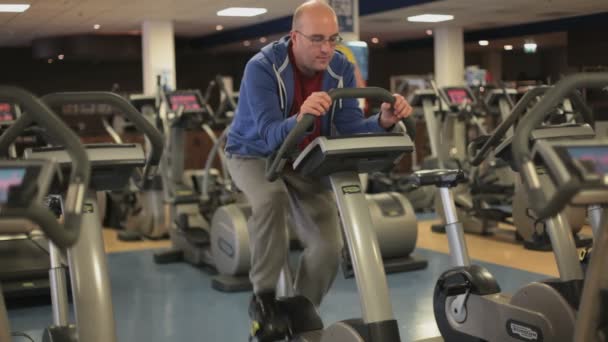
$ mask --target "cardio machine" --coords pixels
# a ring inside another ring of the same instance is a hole
[[[591,139],[570,140],[550,139],[533,139],[533,132],[551,112],[558,101],[578,87],[601,87],[608,84],[608,74],[579,74],[568,77],[559,82],[522,120],[515,131],[512,150],[515,168],[520,172],[534,211],[538,218],[546,223],[559,271],[559,279],[551,279],[528,284],[511,296],[500,292],[500,287],[490,272],[481,266],[472,264],[469,258],[461,224],[455,212],[450,188],[464,179],[460,170],[434,170],[415,174],[415,181],[423,185],[434,184],[440,188],[443,203],[448,219],[447,231],[453,268],[443,273],[436,284],[434,292],[434,312],[438,327],[444,339],[450,341],[572,341],[583,287],[583,274],[574,240],[562,210],[568,204],[577,206],[604,205],[608,202],[608,183],[606,179],[608,152],[608,141]],[[540,165],[545,169],[558,191],[549,191],[542,187],[537,169]],[[594,234],[605,228],[606,221],[592,220]]]
[[[34,225],[40,228],[46,235],[55,237],[60,234],[60,240],[50,239],[47,247],[52,253],[53,265],[57,260],[61,249],[71,247],[77,238],[80,225],[71,225],[71,231],[53,231],[58,225],[54,213],[44,205],[47,196],[52,182],[56,180],[59,174],[57,166],[54,162],[41,160],[1,160],[0,165],[0,232],[5,233],[16,233],[29,230],[29,226]],[[0,341],[10,341],[12,332],[9,324],[3,295],[0,295]],[[52,285],[54,293],[57,287],[63,285],[65,290],[65,275],[62,267],[53,266],[52,270],[49,264],[46,275]],[[52,302],[55,325],[62,326],[62,322],[58,322],[56,314],[61,307],[56,296],[52,296]],[[58,329],[51,327],[46,332]],[[67,327],[61,327],[69,333]],[[74,208],[65,211],[75,211]]]
[[[13,229],[22,229],[24,220],[30,220],[39,226],[53,243],[49,245],[51,266],[49,272],[53,310],[53,325],[44,331],[43,342],[101,341],[111,342],[116,340],[113,313],[101,229],[95,207],[95,196],[87,195],[87,189],[90,183],[90,163],[78,137],[43,103],[25,91],[18,88],[2,86],[0,90],[0,98],[8,99],[23,106],[24,114],[0,136],[0,150],[4,150],[34,121],[43,127],[50,136],[63,145],[64,162],[43,160],[7,161],[11,175],[7,185],[19,183],[24,187],[17,187],[15,196],[8,197],[0,212],[3,230],[7,228],[5,219],[13,220]],[[62,257],[63,251],[67,254],[76,318],[76,325],[69,324],[69,316],[67,293]],[[55,196],[49,198],[48,203],[55,211],[49,211],[42,201],[48,193],[65,195],[65,201]],[[63,214],[65,224],[59,224],[55,215]],[[31,150],[25,150],[25,158],[31,157]],[[62,175],[57,176],[59,170],[65,171]]]
[[[117,208],[125,208],[123,230],[118,235],[119,239],[127,241],[172,237],[172,225],[177,224],[189,230],[189,220],[193,220],[192,227],[204,228],[206,224],[197,212],[193,186],[190,179],[201,177],[200,170],[184,170],[184,146],[187,137],[185,131],[202,127],[204,131],[213,141],[216,135],[211,126],[216,127],[220,124],[207,101],[217,82],[212,80],[203,97],[198,90],[184,90],[168,91],[162,83],[160,75],[157,79],[157,91],[154,96],[138,95],[130,95],[129,100],[147,120],[154,124],[165,136],[166,153],[164,153],[161,165],[163,172],[155,177],[153,185],[145,191],[135,191],[131,185],[131,190],[124,195],[118,194],[119,200],[113,202]],[[192,234],[197,236],[201,229],[197,229]],[[182,218],[176,223],[176,214]],[[184,210],[177,214],[176,209]]]
[[[400,341],[398,326],[393,314],[377,238],[373,230],[373,224],[358,174],[377,171],[386,172],[393,168],[403,155],[413,151],[413,144],[407,135],[395,133],[329,137],[318,137],[301,152],[293,164],[294,171],[308,177],[328,177],[335,195],[346,240],[353,263],[354,272],[362,308],[363,319],[341,321],[324,328],[313,305],[304,297],[294,296],[279,298],[279,305],[288,322],[286,334],[289,340],[308,341]],[[315,120],[311,115],[305,115],[301,121],[292,129],[279,149],[276,155],[269,159],[266,177],[269,181],[275,181],[279,176],[299,138],[303,136]],[[330,90],[329,95],[334,100],[350,97],[360,97],[373,98],[392,103],[394,99],[390,93],[380,88],[345,88]],[[289,278],[289,270],[287,266],[282,274],[288,279],[283,278],[281,282],[287,287],[283,293],[289,294],[293,292]]]
[[[80,306],[85,308],[77,310],[76,324],[79,341],[116,341],[109,282],[105,262],[101,222],[97,212],[98,208],[96,192],[119,190],[126,186],[135,172],[139,178],[139,186],[145,189],[151,182],[156,172],[162,151],[163,143],[160,133],[123,98],[113,93],[95,92],[83,92],[81,93],[54,93],[45,96],[41,99],[51,107],[57,107],[69,104],[82,103],[102,103],[112,106],[121,112],[148,138],[151,147],[147,156],[140,144],[93,144],[85,145],[85,149],[91,164],[91,181],[88,189],[83,189],[85,195],[83,225],[88,235],[84,235],[72,249],[73,255],[68,254],[74,299],[86,303]],[[62,148],[52,146],[27,150],[25,156],[31,158],[54,159],[64,173],[70,170],[70,159]],[[81,241],[96,241],[96,248],[92,248]],[[80,330],[82,326],[93,327]],[[96,310],[103,310],[102,314],[96,312]]]
[[[161,121],[167,142],[165,155],[163,159],[163,188],[168,209],[169,233],[172,243],[171,249],[154,254],[154,261],[160,264],[184,261],[195,266],[204,268],[214,274],[211,285],[216,289],[227,292],[247,291],[252,288],[247,276],[249,266],[249,256],[248,235],[246,231],[246,220],[250,210],[248,206],[231,184],[221,148],[229,126],[225,126],[219,139],[212,128],[229,123],[230,116],[226,113],[236,105],[228,94],[223,97],[228,104],[221,105],[216,114],[224,118],[216,122],[215,112],[209,109],[199,91],[185,90],[166,92],[163,96],[167,109],[161,116]],[[204,170],[184,170],[184,151],[185,129],[201,128],[213,142],[213,146],[207,157]],[[217,154],[222,166],[222,174],[212,167]],[[222,78],[218,77],[213,83],[223,94],[224,88]]]
[[[506,167],[495,167],[490,165],[481,172],[479,168],[470,168],[467,162],[467,124],[471,121],[479,132],[485,132],[485,128],[482,124],[475,109],[479,104],[468,87],[442,87],[434,89],[422,89],[415,92],[412,99],[412,105],[422,108],[430,142],[431,156],[424,159],[421,169],[452,168],[465,168],[470,174],[470,182],[460,185],[455,191],[458,214],[462,218],[466,231],[481,234],[488,234],[490,229],[496,227],[499,220],[505,217],[477,215],[473,209],[478,207],[489,208],[488,201],[502,201],[505,193],[512,192],[512,185],[509,181],[510,177],[502,170]],[[436,212],[444,219],[439,197],[434,195],[434,204]],[[444,232],[444,224],[432,225],[433,232]],[[498,188],[498,191],[487,192],[491,188]],[[426,192],[433,191],[427,187]],[[446,106],[446,110],[440,110]]]
[[[512,88],[498,88],[496,89],[492,89],[488,91],[483,100],[486,108],[490,111],[497,114],[500,117],[501,121],[505,121],[510,114],[515,104],[513,99],[517,96],[517,90]],[[512,135],[512,131],[511,131],[509,135]]]
[[[48,296],[50,287],[48,272],[50,266],[49,243],[41,230],[30,224],[25,224],[18,234],[7,235],[3,233],[0,243],[0,280],[4,297],[8,304],[27,298]],[[3,133],[21,117],[21,105],[3,101],[0,105],[0,129]],[[23,151],[24,146],[18,146],[12,143],[7,152],[7,157],[14,158]],[[36,140],[32,134],[22,134],[20,145],[29,145]]]
[[[513,136],[512,132],[517,122],[524,118],[524,112],[547,91],[550,87],[536,87],[528,91],[518,102],[511,113],[495,130],[491,135],[483,137],[469,145],[470,163],[473,167],[478,167],[492,153],[497,158],[510,165],[512,170],[515,171],[511,150]],[[499,208],[485,209],[477,209],[483,211],[489,211],[489,215],[504,216],[512,215],[511,223],[516,229],[516,236],[522,239],[524,247],[529,249],[547,251],[551,250],[551,244],[547,234],[545,225],[531,214],[529,198],[522,185],[519,175],[514,177],[514,185],[515,183],[511,213]],[[570,124],[545,124],[532,132],[532,138],[536,140],[543,139],[572,139],[589,138],[595,136],[595,132],[589,124],[594,121],[576,92],[569,95],[580,109],[580,114],[576,116],[576,123]],[[580,233],[585,220],[585,209],[567,206],[564,212],[578,248],[589,245],[591,240]],[[542,173],[540,179],[544,187],[549,192],[556,191],[547,174]]]
[[[511,159],[509,154],[513,128],[523,116],[525,111],[550,87],[535,87],[528,91],[513,108],[512,112],[504,119],[491,135],[483,135],[472,141],[467,150],[467,170],[468,186],[459,186],[454,192],[457,214],[462,221],[466,233],[490,234],[499,227],[499,222],[516,227],[515,238],[523,241],[524,248],[548,251],[551,247],[543,225],[530,216],[528,199],[521,187],[521,183],[512,168],[507,167]],[[570,97],[580,110],[580,114],[575,116],[576,124],[550,125],[535,133],[538,137],[572,137],[594,133],[590,127],[583,127],[579,125],[585,122],[585,108],[580,98],[574,94]],[[579,234],[584,223],[585,213],[584,209],[567,207],[566,214],[578,246],[585,246],[591,241]],[[489,100],[498,101],[503,109],[507,109],[509,102],[503,92],[491,92]],[[512,211],[502,206],[496,206],[505,196],[512,197]],[[487,168],[488,159],[491,164],[498,165],[490,172],[479,173],[480,168]],[[480,181],[480,179],[488,177],[496,179],[490,182]],[[433,226],[434,231],[444,231],[443,226]],[[442,214],[442,207],[437,200],[437,211]],[[477,151],[480,145],[484,145],[483,153]],[[551,187],[550,182],[545,182],[547,187]],[[448,165],[447,168],[455,168]]]

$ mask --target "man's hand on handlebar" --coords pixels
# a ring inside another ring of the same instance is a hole
[[[382,128],[387,129],[391,127],[403,119],[408,117],[414,111],[410,105],[404,98],[404,97],[398,94],[392,94],[395,98],[395,102],[392,106],[390,103],[383,102],[381,106],[381,113],[379,121]]]
[[[298,123],[304,114],[311,114],[317,116],[321,116],[325,114],[330,109],[332,102],[330,97],[327,92],[313,92],[304,102],[301,106],[297,118]]]

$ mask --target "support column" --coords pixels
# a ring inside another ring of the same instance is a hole
[[[162,77],[161,82],[170,89],[176,89],[175,56],[175,51],[173,21],[146,21],[142,23],[142,48],[143,82],[143,93],[147,95],[155,95],[157,88],[156,80],[158,75]]]
[[[434,29],[434,60],[435,64],[434,77],[438,87],[449,86],[457,86],[464,85],[464,44],[463,29],[459,27],[442,26]]]
[[[434,76],[437,87],[456,86],[462,86],[465,84],[464,77],[464,41],[463,30],[461,27],[441,26],[434,29],[434,59],[435,65]],[[444,120],[452,120],[452,124],[448,123],[445,127],[449,130],[441,133],[442,137],[447,138],[448,145],[442,142],[439,157],[444,160],[451,158],[456,158],[463,161],[466,157],[466,127],[465,123],[452,116],[447,116]]]

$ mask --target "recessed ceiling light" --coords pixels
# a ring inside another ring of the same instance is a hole
[[[346,43],[346,45],[351,46],[362,47],[366,47],[368,46],[366,42],[364,41],[350,41]]]
[[[101,26],[98,24],[96,24],[92,27],[96,30],[99,30]]]
[[[371,41],[373,44],[377,44],[379,43],[379,39],[377,37],[373,37],[371,40]]]
[[[217,14],[219,16],[229,16],[246,17],[250,17],[259,15],[263,14],[267,12],[267,8],[256,8],[236,7],[231,7],[218,11]]]
[[[58,59],[61,60],[63,60],[65,56],[63,54],[59,54],[61,55],[58,55]]]
[[[259,39],[260,43],[265,43],[267,42],[267,38],[266,37],[262,37]]]
[[[426,32],[427,35],[429,36],[433,35],[433,30],[429,29],[427,29]]]
[[[0,4],[0,12],[7,12],[18,13],[23,12],[30,8],[30,4]]]
[[[423,15],[411,16],[406,19],[411,22],[440,22],[452,20],[454,19],[454,16],[450,15],[436,14],[421,14]]]
[[[243,43],[244,46],[250,46],[251,44],[252,43],[248,40],[245,40]]]
[[[504,45],[504,50],[511,51],[509,50],[513,50],[513,46],[511,45]]]
[[[489,45],[489,41],[485,40],[479,40],[478,44],[481,46],[487,46]]]
[[[537,49],[537,44],[533,42],[528,42],[524,44],[524,52],[529,53],[535,53]]]
[[[221,25],[216,25],[216,30],[219,31],[223,30],[225,28]]]

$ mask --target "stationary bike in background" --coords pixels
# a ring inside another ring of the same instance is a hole
[[[572,232],[563,212],[566,206],[605,206],[608,202],[608,184],[607,179],[608,141],[595,139],[594,135],[582,134],[576,139],[559,136],[547,137],[541,125],[563,98],[579,87],[602,87],[608,84],[608,74],[578,74],[563,79],[525,116],[515,130],[512,146],[514,168],[519,171],[530,200],[531,209],[538,218],[545,223],[559,270],[559,279],[552,279],[528,284],[511,296],[503,293],[491,273],[481,266],[471,263],[464,238],[462,224],[458,220],[450,188],[465,180],[462,171],[442,169],[416,172],[411,179],[419,185],[434,185],[439,188],[448,223],[446,227],[453,268],[443,273],[436,284],[434,294],[434,313],[440,331],[445,341],[541,341],[571,341],[576,330],[590,332],[599,327],[586,324],[597,324],[598,306],[591,299],[598,300],[599,268],[594,267],[591,279],[587,279],[583,293],[583,273]],[[592,220],[594,233],[597,238],[606,222],[603,212],[598,220]],[[546,173],[553,187],[546,187],[540,180],[539,168]],[[592,316],[582,316],[586,312],[590,312]],[[585,306],[579,306],[583,297]]]

